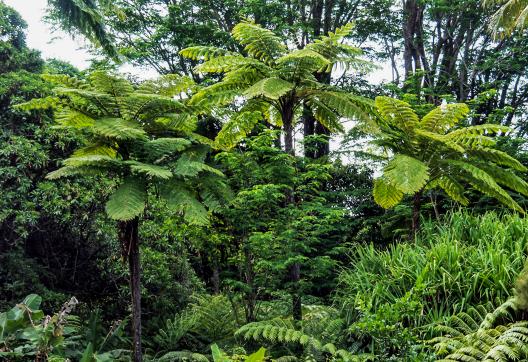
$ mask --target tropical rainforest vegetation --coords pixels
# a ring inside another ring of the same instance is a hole
[[[528,34],[528,2],[524,0],[346,0],[279,1],[275,0],[48,0],[47,23],[85,41],[93,58],[88,69],[78,69],[62,59],[46,59],[26,44],[27,25],[17,11],[0,1],[0,361],[137,361],[248,361],[528,361],[528,222],[525,215],[528,208]],[[123,64],[159,73],[154,79],[120,71]]]

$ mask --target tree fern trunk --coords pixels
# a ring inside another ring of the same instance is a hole
[[[132,323],[133,345],[133,362],[142,362],[141,335],[141,284],[140,277],[141,273],[140,266],[139,241],[138,232],[138,218],[131,219],[133,220],[120,222],[119,227],[119,237],[123,250],[123,256],[128,259],[129,269],[129,278],[132,306]]]
[[[302,304],[300,286],[300,274],[301,272],[299,263],[294,263],[291,267],[290,273],[291,277],[292,287],[292,313],[294,320],[302,320]]]
[[[415,237],[416,233],[419,229],[420,225],[420,213],[421,205],[422,191],[419,191],[414,195],[413,200],[412,221],[411,234],[410,232],[409,238],[412,239]]]
[[[293,99],[288,99],[284,101],[281,113],[282,123],[283,121],[285,151],[289,154],[294,155],[295,151],[294,150],[293,143],[294,135],[293,137],[294,125],[293,123],[294,117]]]

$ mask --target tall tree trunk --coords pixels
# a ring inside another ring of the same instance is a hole
[[[316,158],[316,153],[315,144],[311,141],[309,142],[307,141],[309,136],[313,136],[315,133],[315,123],[316,121],[314,117],[311,109],[305,104],[303,106],[303,115],[302,113],[304,130],[303,134],[304,142],[304,156],[312,159]]]
[[[302,304],[300,286],[300,281],[301,269],[299,263],[295,263],[291,265],[290,272],[290,279],[292,283],[292,313],[294,320],[302,320]]]
[[[421,200],[423,191],[418,191],[414,196],[412,206],[413,204],[412,215],[412,223],[411,232],[409,236],[410,240],[414,239],[416,234],[419,229],[420,225],[420,218]]]
[[[246,323],[253,322],[256,320],[255,312],[256,308],[257,295],[254,280],[255,275],[254,268],[254,259],[249,246],[247,237],[244,237],[244,244],[243,248],[245,263],[245,268],[244,275],[247,286],[246,299]]]
[[[292,155],[296,154],[293,146],[294,138],[293,134],[294,128],[294,123],[293,125],[294,117],[294,110],[293,105],[294,99],[289,99],[284,102],[281,114],[282,118],[284,133],[284,142],[285,150],[288,154]]]
[[[129,221],[124,221],[119,223],[119,237],[122,248],[123,257],[128,260],[129,268],[129,281],[131,294],[132,308],[132,323],[133,345],[133,362],[142,362],[141,335],[141,285],[140,277],[141,273],[140,266],[140,256],[138,230],[138,219],[137,217]]]

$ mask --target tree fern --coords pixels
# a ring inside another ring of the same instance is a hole
[[[368,119],[369,107],[365,107],[366,101],[359,97],[355,97],[333,89],[317,81],[315,73],[330,72],[334,64],[352,62],[358,58],[359,50],[339,43],[351,29],[349,25],[308,45],[303,49],[288,50],[279,37],[271,31],[249,22],[243,22],[233,27],[232,36],[245,49],[243,54],[221,51],[215,48],[201,47],[194,47],[182,50],[180,54],[191,59],[204,61],[194,69],[202,73],[223,73],[223,79],[199,91],[191,98],[190,104],[200,107],[204,113],[214,113],[217,108],[229,106],[242,111],[261,112],[260,121],[271,121],[273,126],[281,125],[285,133],[285,147],[287,152],[293,153],[293,129],[299,116],[298,110],[304,102],[309,103],[317,120],[331,131],[343,130],[338,121],[343,117],[361,120]],[[233,136],[226,138],[226,132],[221,132],[216,142],[223,148],[228,148],[240,140],[251,130],[250,125],[255,125],[256,116],[249,122],[246,114],[240,117],[224,117],[226,124],[225,130],[234,130]],[[263,110],[262,103],[268,104],[268,109]]]
[[[394,207],[402,200],[404,195],[413,195],[413,229],[417,229],[422,194],[438,188],[444,191],[447,196],[464,205],[468,204],[469,200],[465,195],[465,185],[470,185],[476,190],[499,201],[508,207],[523,213],[524,211],[503,187],[522,194],[526,194],[528,184],[514,171],[525,172],[526,168],[516,159],[502,151],[495,149],[495,137],[506,134],[510,131],[507,127],[490,124],[465,127],[461,124],[469,110],[465,104],[445,104],[435,108],[420,119],[410,105],[403,101],[385,97],[377,97],[375,102],[379,117],[375,120],[378,127],[370,132],[376,139],[372,142],[392,154],[383,171],[383,175],[375,182],[373,192],[375,201],[384,208]]]
[[[183,104],[174,98],[176,92],[189,88],[192,84],[183,77],[166,77],[158,82],[150,81],[144,86],[134,85],[124,78],[102,72],[94,72],[83,81],[61,76],[48,77],[60,85],[54,89],[55,98],[29,102],[18,107],[24,110],[47,107],[57,108],[59,126],[73,132],[83,132],[86,144],[63,162],[65,166],[47,175],[52,179],[63,177],[98,174],[113,179],[116,185],[106,204],[106,213],[117,222],[123,258],[128,258],[133,311],[134,361],[142,361],[141,339],[140,278],[138,227],[140,218],[146,206],[149,194],[161,196],[168,208],[182,215],[187,222],[201,224],[208,222],[208,205],[216,207],[224,202],[221,198],[228,193],[218,191],[227,185],[219,180],[223,175],[220,171],[206,164],[206,155],[213,141],[195,133],[197,106]],[[210,178],[208,183],[198,181],[203,174],[213,174],[216,178]],[[206,191],[207,186],[213,188],[211,192]],[[161,190],[155,194],[150,190]]]

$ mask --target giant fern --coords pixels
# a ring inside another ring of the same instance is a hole
[[[196,115],[202,108],[182,103],[176,99],[176,95],[192,87],[190,79],[178,76],[161,78],[159,82],[151,81],[137,87],[124,78],[101,72],[93,72],[86,81],[64,76],[46,76],[47,80],[55,83],[55,96],[29,102],[18,107],[22,109],[43,108],[56,108],[58,127],[83,134],[86,144],[63,161],[63,167],[49,174],[48,178],[52,179],[71,176],[100,174],[113,180],[116,186],[106,203],[106,212],[110,218],[117,220],[123,258],[129,260],[133,317],[134,361],[142,361],[141,339],[140,279],[138,228],[139,220],[146,207],[149,195],[154,189],[173,213],[181,214],[187,222],[204,224],[208,219],[208,207],[217,208],[226,194],[221,172],[206,163],[207,154],[213,142],[194,132],[196,127]],[[200,182],[203,177],[208,182]]]
[[[403,101],[385,97],[376,97],[376,105],[379,115],[376,127],[372,132],[375,138],[374,143],[388,152],[391,156],[385,166],[381,177],[374,182],[374,199],[383,208],[392,208],[402,201],[405,195],[414,195],[413,229],[417,229],[421,195],[428,190],[439,189],[456,202],[466,205],[469,201],[465,194],[465,185],[470,185],[476,190],[499,201],[505,205],[524,214],[524,211],[510,195],[505,188],[528,196],[528,185],[516,172],[526,172],[526,167],[506,153],[494,148],[495,142],[494,136],[510,132],[507,127],[491,124],[466,127],[462,122],[469,112],[469,108],[464,104],[446,104],[435,108],[420,119],[410,105]]]
[[[232,147],[252,129],[258,120],[265,120],[274,126],[281,126],[285,133],[285,147],[287,152],[293,153],[293,131],[298,115],[297,109],[304,104],[310,105],[317,120],[325,127],[332,131],[342,131],[339,121],[341,117],[365,120],[372,109],[369,102],[360,97],[350,95],[317,81],[315,74],[330,72],[336,64],[349,68],[362,62],[357,59],[360,53],[358,49],[342,43],[343,38],[347,36],[351,30],[351,26],[347,25],[307,45],[304,49],[288,50],[279,37],[271,31],[249,22],[243,22],[233,27],[232,36],[245,49],[242,54],[227,52],[220,49],[200,46],[185,49],[180,52],[183,57],[203,61],[195,68],[198,73],[223,73],[223,80],[198,91],[189,102],[211,113],[211,107],[220,107],[231,105],[239,109],[259,112],[260,118],[251,117],[252,122],[248,122],[248,118],[227,114],[224,118],[229,128],[236,130],[236,136],[232,137],[229,132],[220,132],[216,141],[218,146],[225,149]]]

